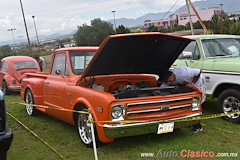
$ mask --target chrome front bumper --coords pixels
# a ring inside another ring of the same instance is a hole
[[[157,133],[158,129],[158,125],[162,122],[156,121],[152,121],[150,122],[131,123],[129,124],[104,124],[103,126],[104,132],[106,137],[112,138],[116,138],[132,136],[148,134],[153,133]],[[199,120],[195,120],[193,121],[189,121],[175,122],[174,127],[174,129],[180,129],[178,128],[188,127],[199,123]],[[202,115],[202,112],[198,113],[197,113],[190,115],[187,116],[170,119],[168,120],[174,120],[192,117],[198,116]]]
[[[9,90],[21,90],[21,86],[8,86]]]

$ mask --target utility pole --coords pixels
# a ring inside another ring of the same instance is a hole
[[[14,47],[17,47],[16,46],[15,40],[14,36],[13,31],[17,29],[15,28],[10,28],[12,29],[8,29],[7,31],[11,31],[12,33],[13,41],[14,43]],[[17,49],[15,48],[15,54],[16,56],[17,54]]]
[[[196,9],[195,9],[194,5],[192,3],[191,0],[188,0],[189,1],[189,3],[191,6],[196,15],[202,27],[203,27],[204,30],[204,34],[207,34],[208,31],[204,23],[202,21],[197,11],[196,11]],[[187,0],[186,0],[187,1]]]
[[[22,2],[21,0],[20,1],[20,3],[23,17],[25,28],[28,41],[28,45],[30,52],[30,56],[33,57],[32,52],[30,41],[27,28],[26,22],[23,9]]]
[[[220,32],[222,35],[222,5],[224,4],[219,4],[221,7],[220,20]]]
[[[188,12],[190,25],[191,30],[192,34],[193,35],[194,35],[194,31],[192,22],[191,15],[188,3],[188,1],[186,0],[186,4]]]
[[[21,45],[22,43],[22,38],[23,36],[22,35],[17,37],[21,39]]]
[[[114,18],[115,31],[117,35],[116,21],[115,18],[115,12],[117,11],[112,11]]]
[[[40,44],[37,32],[36,24],[35,23],[35,18],[34,20],[35,16],[32,16],[34,23],[35,30],[37,39],[39,52],[39,57],[40,55],[40,50],[41,52],[40,48]]]

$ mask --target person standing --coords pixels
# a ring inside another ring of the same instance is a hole
[[[40,67],[40,71],[42,72],[43,68],[43,64],[44,60],[41,56],[40,58],[39,55],[35,55],[35,58],[38,63]]]

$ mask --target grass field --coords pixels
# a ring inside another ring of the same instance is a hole
[[[181,151],[185,150],[205,152],[214,152],[215,154],[222,153],[238,153],[237,157],[207,158],[199,158],[202,159],[220,159],[224,160],[229,159],[240,159],[240,124],[231,123],[220,118],[214,118],[216,119],[202,120],[203,131],[198,133],[191,133],[189,128],[177,130],[172,133],[164,134],[160,135],[154,134],[138,136],[116,139],[114,143],[104,145],[98,148],[98,156],[99,160],[123,160],[168,159],[183,159],[180,155]],[[40,137],[45,143],[44,143],[23,127],[14,119],[8,116],[8,124],[14,134],[14,138],[10,149],[8,152],[8,160],[53,160],[64,159],[59,155],[61,155],[68,160],[90,160],[94,159],[93,149],[85,147],[81,142],[78,136],[76,128],[73,126],[48,116],[44,114],[36,117],[28,116],[24,106],[17,103],[21,101],[20,96],[16,94],[16,95],[5,96],[7,111]],[[207,99],[203,107],[204,115],[216,114],[216,100]],[[143,157],[143,153],[149,153],[148,157]],[[50,146],[56,150],[56,153],[49,147]],[[168,157],[163,157],[167,154],[168,152]],[[155,157],[150,157],[153,153]],[[49,146],[45,145],[46,142]]]

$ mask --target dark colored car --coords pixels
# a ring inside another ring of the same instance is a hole
[[[26,56],[8,56],[10,57],[6,57],[1,60],[0,77],[0,86],[2,86],[2,90],[5,96],[11,94],[12,91],[20,92],[21,87],[20,82],[24,76],[25,73],[37,73],[41,71],[37,62],[34,58]]]
[[[11,130],[8,129],[7,122],[7,117],[5,104],[3,92],[0,89],[0,160],[5,160],[7,155],[7,152],[11,144],[13,138],[13,134]]]

